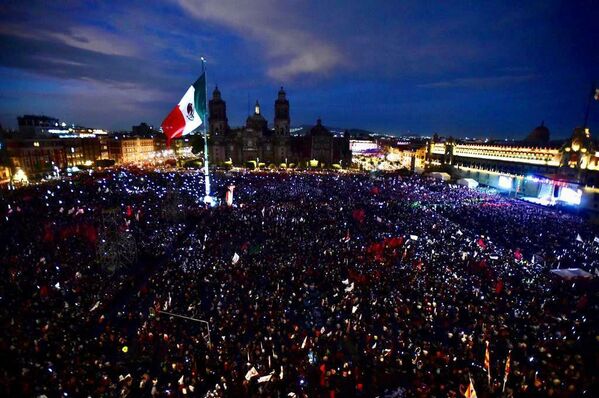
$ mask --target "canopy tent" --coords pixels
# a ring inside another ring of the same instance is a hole
[[[461,178],[456,181],[457,185],[459,185],[467,187],[471,189],[477,188],[479,184],[476,180],[469,178]]]
[[[550,272],[557,275],[566,280],[579,279],[588,279],[592,278],[592,274],[579,268],[569,268],[565,269],[552,269]]]
[[[431,172],[430,174],[429,172],[429,177],[433,177],[432,178],[444,181],[448,181],[452,178],[451,177],[448,173],[440,172]]]

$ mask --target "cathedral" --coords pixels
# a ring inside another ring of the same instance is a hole
[[[247,117],[245,127],[235,128],[229,128],[226,107],[226,103],[222,98],[218,87],[216,87],[209,102],[209,149],[212,163],[218,165],[222,165],[229,162],[237,166],[245,166],[253,162],[257,164],[263,163],[267,166],[274,164],[275,166],[293,164],[304,166],[309,161],[317,160],[320,166],[329,167],[333,164],[339,164],[347,168],[351,163],[351,154],[349,142],[349,135],[346,131],[343,137],[336,137],[318,120],[316,125],[304,136],[290,135],[290,105],[282,86],[274,103],[274,126],[269,129],[267,120],[262,116],[259,102],[256,101],[253,114]]]

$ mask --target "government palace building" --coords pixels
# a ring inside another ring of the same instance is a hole
[[[451,139],[439,140],[432,139],[426,146],[426,163],[428,169],[440,168],[449,172],[456,178],[467,178],[475,180],[479,183],[540,204],[562,204],[578,206],[586,210],[599,212],[599,149],[592,139],[590,129],[586,127],[575,128],[571,136],[565,140],[551,141],[547,127],[543,123],[530,133],[524,140],[517,142],[476,143]]]

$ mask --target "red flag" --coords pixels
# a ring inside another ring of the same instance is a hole
[[[88,224],[84,224],[82,227],[82,232],[85,238],[93,245],[95,245],[97,241],[97,232],[96,228],[92,225]]]
[[[589,299],[588,298],[587,294],[585,292],[578,301],[576,307],[579,310],[581,310],[587,307]]]
[[[323,363],[319,368],[320,374],[320,386],[324,387],[325,385],[326,367],[327,366]]]
[[[520,250],[521,249],[516,249],[514,252],[514,256],[516,260],[520,261],[522,258],[522,254]]]
[[[362,209],[355,209],[352,213],[353,218],[358,222],[361,223],[363,223],[365,218],[365,211]]]
[[[500,279],[499,279],[496,284],[495,290],[496,294],[500,294],[502,291],[504,287],[504,284],[502,280]]]
[[[52,228],[50,224],[45,224],[44,227],[44,232],[43,241],[46,242],[50,242],[54,240],[54,234]]]
[[[413,263],[418,272],[421,272],[424,264],[421,258],[416,260],[415,259]]]
[[[395,248],[399,247],[403,245],[403,237],[395,237],[391,239],[390,244],[391,248]]]
[[[483,239],[481,238],[480,237],[477,241],[478,246],[482,249],[484,250],[486,247],[486,245]]]

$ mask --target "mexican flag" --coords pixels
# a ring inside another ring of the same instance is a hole
[[[206,121],[206,86],[205,73],[202,74],[188,89],[182,98],[163,121],[161,127],[167,139],[167,146],[170,146],[170,141],[174,138],[178,138],[191,133]]]

